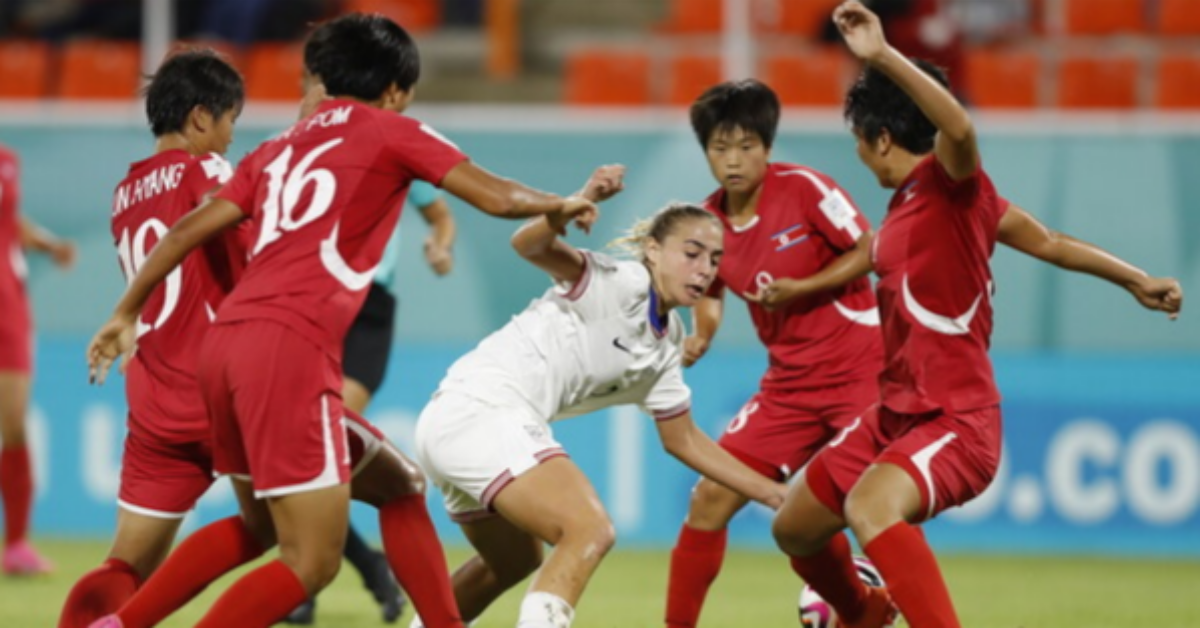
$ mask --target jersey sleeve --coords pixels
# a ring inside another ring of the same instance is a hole
[[[644,411],[651,415],[657,421],[663,421],[673,419],[683,415],[690,411],[691,405],[691,391],[684,381],[680,353],[676,352],[665,369],[649,392],[645,400],[641,405]]]
[[[419,209],[427,207],[441,198],[441,192],[431,183],[419,179],[413,181],[410,187],[407,198],[408,202]]]
[[[254,203],[256,189],[259,175],[263,169],[257,165],[260,148],[243,159],[234,172],[232,176],[214,196],[233,203],[247,216],[253,215],[255,210]]]
[[[844,251],[853,248],[862,235],[871,229],[869,222],[848,195],[836,185],[814,174],[810,177],[806,176],[800,185],[811,184],[808,194],[797,194],[806,204],[811,225],[835,250]]]
[[[612,312],[625,309],[639,293],[644,293],[649,281],[639,280],[638,270],[642,268],[640,263],[617,260],[607,255],[593,251],[581,250],[585,261],[584,271],[580,278],[573,283],[557,282],[555,288],[558,296],[572,303],[571,307],[586,319],[603,318]]]
[[[976,171],[969,176],[961,180],[954,180],[934,154],[927,158],[931,162],[928,166],[931,172],[929,177],[933,184],[948,198],[953,205],[968,209],[975,208],[977,198],[981,193],[983,172],[981,162],[977,167]]]
[[[401,168],[410,174],[412,178],[440,185],[446,175],[453,167],[466,160],[467,156],[459,150],[457,146],[429,126],[413,119],[400,116],[390,116],[381,124],[386,146]]]

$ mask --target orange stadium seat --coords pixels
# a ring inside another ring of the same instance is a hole
[[[1164,109],[1200,109],[1200,54],[1180,54],[1165,54],[1158,60],[1156,75],[1155,106]]]
[[[1195,36],[1200,35],[1200,3],[1195,0],[1159,0],[1155,23],[1157,32],[1165,35],[1182,36]]]
[[[783,104],[789,106],[839,106],[843,101],[848,80],[849,61],[844,51],[836,48],[826,48],[798,54],[769,56],[764,60],[761,74],[766,82],[778,95]]]
[[[1066,28],[1068,33],[1088,35],[1105,35],[1128,32],[1140,32],[1146,29],[1146,4],[1141,0],[1067,0],[1066,13]]]
[[[575,105],[644,105],[650,103],[650,59],[646,53],[634,51],[599,49],[585,49],[571,52],[566,60],[565,102]]]
[[[66,43],[62,51],[58,93],[60,97],[82,99],[131,99],[136,97],[140,83],[140,47],[133,43],[98,40],[79,40]]]
[[[0,42],[0,98],[42,98],[48,94],[48,78],[51,54],[50,47],[44,42],[29,40],[10,40]]]
[[[671,59],[666,100],[671,105],[689,105],[707,89],[721,80],[720,60],[717,56],[703,55],[680,55]]]
[[[971,104],[981,107],[1010,108],[1034,108],[1040,103],[1038,97],[1041,69],[1040,56],[1032,52],[995,49],[974,49],[967,52],[966,94]]]
[[[1068,108],[1113,108],[1124,109],[1137,107],[1137,83],[1139,63],[1135,57],[1069,57],[1062,61],[1058,69],[1058,106]]]
[[[301,81],[303,58],[302,46],[295,44],[257,44],[251,48],[245,57],[244,72],[247,88],[247,96],[249,100],[276,100],[297,101],[301,96]]]
[[[826,22],[831,19],[832,13],[841,0],[773,0],[774,6],[764,7],[757,21],[767,30],[772,30],[814,38],[818,35]]]
[[[416,32],[432,30],[441,24],[441,0],[348,0],[345,4],[346,12],[379,13],[391,18],[407,30]]]
[[[667,20],[660,28],[666,32],[679,33],[715,33],[721,29],[723,12],[722,8],[723,0],[671,0]]]

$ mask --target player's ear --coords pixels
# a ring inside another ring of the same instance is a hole
[[[660,260],[662,253],[662,247],[660,243],[652,237],[646,236],[643,241],[643,249],[646,260],[653,266],[657,266]]]
[[[882,128],[878,137],[874,143],[875,152],[881,156],[887,156],[895,145],[889,129],[888,130],[886,127]]]
[[[202,105],[196,105],[190,110],[188,118],[188,124],[195,132],[203,134],[216,126],[216,119],[208,109]]]

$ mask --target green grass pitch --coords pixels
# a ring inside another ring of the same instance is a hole
[[[1200,628],[1200,562],[1064,557],[1010,558],[950,555],[941,559],[964,626],[971,628]],[[769,552],[732,551],[708,601],[701,623],[704,628],[792,627],[798,625],[795,604],[800,586],[780,556]],[[660,627],[669,552],[618,547],[604,562],[580,604],[575,628],[625,628]],[[0,580],[0,628],[41,628],[55,626],[61,601],[76,578],[101,560],[107,546],[99,541],[43,541],[38,544],[57,563],[57,573],[41,578]],[[345,565],[335,584],[320,597],[317,625],[340,628],[363,628],[382,625],[375,603],[361,587],[354,569]],[[477,628],[509,628],[515,624],[520,589],[507,594],[476,624]],[[190,627],[230,580],[213,585],[204,595],[162,625],[171,628]],[[450,549],[450,565],[457,565],[466,555],[462,549]],[[409,609],[397,625],[405,628],[412,615]]]

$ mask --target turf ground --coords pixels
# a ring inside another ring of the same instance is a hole
[[[1065,557],[1007,558],[957,555],[942,559],[964,626],[974,628],[1200,628],[1200,562]],[[795,603],[800,587],[781,558],[769,552],[731,552],[701,620],[705,628],[768,628],[797,626]],[[668,552],[619,548],[604,562],[580,606],[574,628],[633,628],[661,626]],[[43,541],[38,545],[58,564],[56,574],[35,579],[0,579],[0,628],[39,628],[55,626],[58,608],[75,578],[98,563],[107,548],[100,542]],[[333,586],[322,595],[318,608],[318,625],[334,628],[363,628],[382,625],[376,606],[361,587],[356,573],[347,565]],[[475,625],[479,628],[509,628],[514,625],[520,592],[509,593]],[[190,626],[228,582],[223,580],[162,626],[177,628]],[[466,554],[451,549],[450,562],[456,566]],[[408,611],[397,625],[406,627],[412,612]]]

